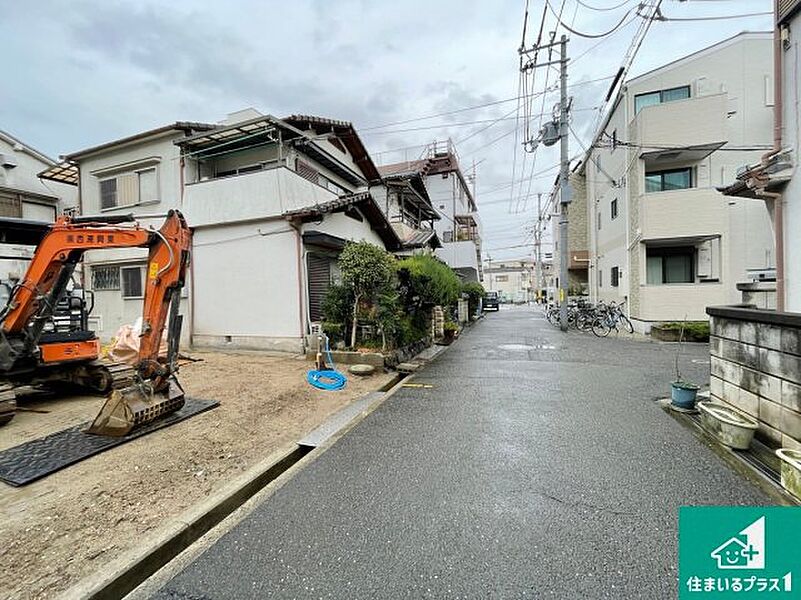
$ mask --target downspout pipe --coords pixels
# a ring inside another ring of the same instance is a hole
[[[774,138],[772,154],[780,152],[782,148],[783,112],[783,89],[782,74],[783,70],[781,28],[778,22],[779,0],[774,0],[774,17],[776,21],[774,29],[774,119]],[[776,263],[776,309],[780,312],[785,310],[784,229],[783,218],[783,205],[784,201],[782,193],[771,193],[765,192],[761,195],[773,198],[774,216],[774,228]],[[768,159],[766,154],[762,160]]]
[[[301,340],[302,352],[305,353],[306,349],[306,338],[305,307],[303,278],[303,259],[304,255],[303,248],[301,226],[294,220],[290,220],[289,223],[294,230],[296,235],[296,250],[297,262],[298,284],[298,305],[299,329]]]

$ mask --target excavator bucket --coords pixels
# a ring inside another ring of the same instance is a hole
[[[152,421],[162,416],[180,409],[184,403],[184,391],[172,376],[167,384],[161,391],[155,392],[148,383],[139,383],[114,391],[106,401],[95,419],[86,432],[91,434],[120,437],[129,433],[133,428]]]

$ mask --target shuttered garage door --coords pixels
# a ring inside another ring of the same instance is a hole
[[[309,254],[307,258],[308,285],[309,295],[309,317],[311,322],[318,322],[322,320],[322,302],[326,292],[330,284],[331,272],[331,259],[324,256]]]

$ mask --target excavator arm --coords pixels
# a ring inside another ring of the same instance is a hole
[[[136,224],[132,215],[110,217],[60,217],[38,245],[24,279],[15,288],[7,305],[0,314],[0,374],[34,368],[38,361],[38,341],[59,300],[64,294],[76,266],[85,252],[92,250],[137,247],[147,247],[149,251],[144,295],[143,322],[134,386],[113,392],[90,428],[89,433],[124,435],[135,425],[146,422],[183,406],[183,393],[175,378],[181,323],[179,312],[180,298],[189,261],[192,234],[180,212],[171,210],[160,230],[147,229]],[[166,324],[168,339],[168,353],[166,362],[160,362],[158,352]]]

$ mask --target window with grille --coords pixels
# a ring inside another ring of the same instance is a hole
[[[122,283],[122,296],[125,298],[139,298],[143,297],[143,272],[144,270],[142,266],[132,266],[130,267],[122,267],[120,271]]]
[[[113,208],[113,207],[117,206],[117,182],[116,178],[111,178],[103,180],[99,181],[100,189],[100,193],[101,209]]]
[[[618,287],[619,283],[619,267],[616,266],[611,268],[610,286],[614,287]]]
[[[94,266],[92,269],[92,289],[96,291],[113,290],[120,290],[120,269],[116,266]]]

